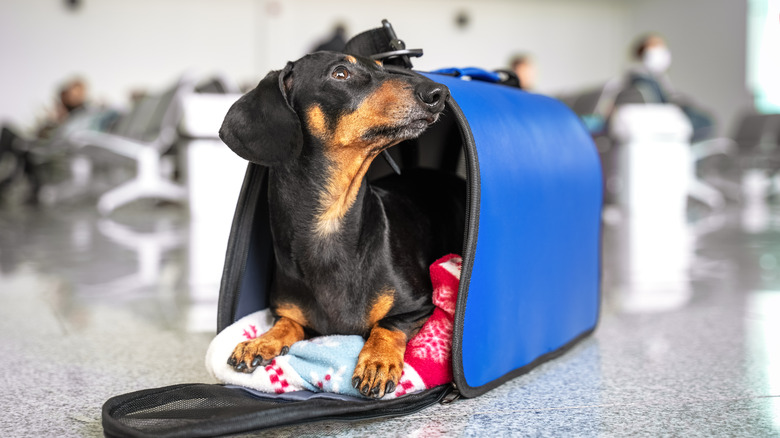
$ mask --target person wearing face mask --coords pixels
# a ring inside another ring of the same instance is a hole
[[[714,132],[714,121],[711,115],[696,106],[687,98],[674,89],[667,73],[672,63],[672,55],[663,38],[656,34],[648,34],[639,38],[634,46],[633,53],[636,63],[629,69],[626,79],[626,85],[616,98],[615,104],[640,103],[674,104],[680,107],[692,124],[693,130],[692,142],[700,141],[711,137]]]

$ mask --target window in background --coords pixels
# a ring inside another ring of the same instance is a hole
[[[780,113],[780,0],[749,0],[748,6],[747,65],[747,87],[753,92],[756,109],[760,112],[767,113]]]

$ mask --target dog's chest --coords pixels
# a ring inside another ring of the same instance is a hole
[[[348,335],[353,334],[366,335],[370,329],[370,316],[372,299],[371,298],[372,293],[360,286],[344,284],[340,287],[317,287],[312,294],[312,310],[311,328],[322,334],[339,334]]]

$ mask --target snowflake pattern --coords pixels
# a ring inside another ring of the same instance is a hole
[[[310,372],[311,381],[322,391],[338,393],[344,378],[347,367],[342,365],[336,372],[332,367],[327,370],[322,377],[315,371]]]
[[[443,310],[450,316],[454,315],[457,300],[456,300],[462,266],[462,259],[459,257],[453,257],[445,262],[439,263],[438,266],[452,276],[452,278],[437,285],[434,285],[433,301],[435,305]]]
[[[306,344],[310,345],[328,347],[333,348],[337,348],[341,346],[341,344],[335,337],[331,336],[320,336],[308,340]]]
[[[433,300],[433,304],[445,311],[449,315],[454,315],[456,304],[457,291],[451,287],[443,285],[434,289]]]
[[[251,324],[250,324],[248,329],[244,329],[243,334],[244,337],[248,340],[254,339],[258,337],[258,331],[255,325]]]
[[[414,392],[415,388],[413,382],[407,378],[403,378],[405,373],[402,373],[401,379],[400,379],[396,390],[393,394],[394,397],[398,397],[408,394],[406,393]]]
[[[284,370],[277,364],[276,360],[273,360],[270,364],[265,367],[265,371],[267,372],[270,382],[273,387],[275,392],[279,394],[294,390],[290,385],[285,376]]]
[[[419,359],[427,359],[439,364],[445,364],[450,360],[451,346],[451,338],[453,323],[446,318],[434,319],[428,321],[423,329],[409,343],[408,347],[412,356]]]
[[[451,274],[457,279],[459,279],[461,274],[462,268],[462,257],[456,256],[439,265],[446,270]]]

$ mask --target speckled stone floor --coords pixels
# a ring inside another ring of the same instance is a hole
[[[631,280],[621,225],[605,225],[603,308],[598,331],[566,354],[478,398],[429,408],[408,417],[350,423],[321,423],[266,431],[267,436],[626,436],[780,436],[780,210],[776,206],[756,213],[734,206],[722,214],[705,218],[686,230],[688,265],[678,283],[657,290]],[[215,323],[217,286],[191,284],[187,217],[174,208],[142,205],[117,212],[108,222],[87,206],[37,210],[0,211],[0,412],[0,436],[101,436],[100,407],[111,396],[136,390],[187,382],[212,382],[202,363]]]

